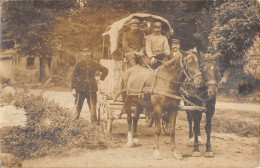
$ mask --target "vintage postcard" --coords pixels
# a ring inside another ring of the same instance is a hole
[[[0,167],[30,167],[37,168],[84,167],[117,168],[161,167],[228,168],[232,167],[255,168],[260,166],[260,147],[259,143],[260,127],[260,94],[259,90],[260,76],[259,0],[231,0],[227,1],[189,0],[125,0],[2,0],[0,8],[1,17],[0,42],[0,154]]]

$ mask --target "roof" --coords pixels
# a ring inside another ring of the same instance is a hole
[[[9,49],[7,50],[0,50],[0,58],[2,59],[6,58],[10,58],[17,53],[16,52],[14,49]]]

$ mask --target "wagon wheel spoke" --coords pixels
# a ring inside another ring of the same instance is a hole
[[[112,131],[112,123],[113,121],[110,107],[110,103],[108,101],[104,100],[99,103],[97,108],[98,116],[99,121],[103,122],[105,127],[105,131],[108,133],[111,133]]]

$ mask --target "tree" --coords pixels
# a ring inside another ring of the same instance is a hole
[[[256,9],[248,1],[244,1],[231,1],[223,3],[219,6],[216,6],[214,17],[213,26],[212,31],[209,36],[210,42],[209,50],[213,55],[215,57],[219,58],[219,62],[222,69],[225,70],[231,67],[242,67],[246,64],[245,53],[248,48],[252,46],[255,36],[258,31],[258,23],[259,19],[255,13]]]
[[[95,1],[89,0],[66,0],[62,1],[48,0],[38,1],[34,0],[26,1],[12,1],[4,3],[3,8],[2,40],[13,42],[22,55],[31,55],[38,56],[44,59],[53,55],[60,54],[65,54],[67,58],[72,58],[79,49],[90,40],[95,50],[100,50],[102,45],[102,39],[101,35],[110,24],[131,14],[137,12],[149,13],[161,16],[169,20],[175,32],[175,37],[180,38],[182,49],[186,50],[195,47],[204,52],[208,52],[213,57],[219,58],[221,67],[226,70],[229,66],[242,66],[245,62],[244,58],[245,52],[251,45],[257,31],[258,21],[254,11],[256,3],[239,0],[240,1],[214,1],[210,0],[200,1],[194,1],[190,0],[184,1],[166,1],[166,2],[146,0],[140,1],[126,1],[110,0],[106,1],[100,0]]]
[[[51,32],[54,19],[54,12],[68,8],[74,5],[68,0],[58,3],[56,2],[54,6],[54,1],[42,0],[44,1],[33,1],[35,0],[27,1],[18,1],[5,1],[2,5],[2,28],[2,43],[11,41],[13,44],[13,46],[21,56],[32,56],[41,57],[42,67],[41,71],[42,73],[41,80],[45,81],[49,73],[48,70],[48,65],[47,58],[52,56],[53,51],[52,42],[55,38],[49,33]],[[3,45],[0,47],[4,47]]]

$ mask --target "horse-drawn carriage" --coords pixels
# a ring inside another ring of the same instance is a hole
[[[107,27],[106,31],[102,34],[103,38],[103,51],[102,58],[99,62],[110,70],[107,78],[103,81],[100,82],[99,88],[101,95],[100,100],[98,104],[98,115],[101,121],[106,122],[106,128],[107,132],[112,132],[112,124],[113,120],[117,119],[126,118],[125,115],[124,103],[121,96],[122,92],[122,78],[123,74],[128,67],[127,59],[125,58],[123,53],[121,44],[123,32],[124,34],[127,30],[127,26],[132,18],[138,18],[142,23],[140,26],[142,30],[146,35],[151,32],[151,23],[155,20],[160,20],[163,24],[163,34],[168,37],[173,34],[173,30],[167,20],[159,16],[143,13],[136,13],[118,21]],[[152,113],[147,114],[145,110],[140,118],[146,119],[146,126],[151,127],[153,124],[153,117]],[[109,43],[109,48],[105,47],[105,43]],[[134,111],[136,107],[133,104],[132,109]]]
[[[132,18],[138,18],[142,23],[140,26],[142,30],[146,35],[151,32],[151,23],[155,20],[159,20],[162,24],[162,34],[168,38],[173,34],[173,30],[169,22],[165,19],[159,16],[149,14],[141,13],[136,13],[118,21],[107,27],[106,31],[102,34],[103,38],[103,51],[102,58],[100,61],[101,64],[105,66],[109,69],[109,73],[106,79],[100,82],[99,88],[101,95],[98,105],[98,113],[99,119],[105,123],[106,129],[108,133],[112,131],[112,126],[113,120],[118,119],[126,118],[125,114],[125,101],[123,100],[121,95],[124,91],[122,87],[123,79],[123,75],[128,67],[127,60],[124,56],[122,49],[121,43],[122,39],[122,34],[127,31],[127,26]],[[153,113],[147,113],[145,108],[140,117],[141,118],[145,119],[146,126],[151,127],[154,121]],[[167,120],[167,117],[163,117],[162,122],[162,127],[165,133],[165,134],[169,134],[169,124]],[[187,106],[185,107],[181,106],[181,109],[186,110],[197,108],[202,109],[201,107],[193,107]],[[136,111],[136,106],[133,104],[131,107],[132,111]],[[110,47],[105,47],[107,42]]]
[[[150,33],[151,23],[154,19],[162,21],[162,32],[167,37],[173,34],[173,30],[167,20],[161,17],[153,15],[141,13],[137,13],[116,22],[109,26],[103,34],[103,53],[102,58],[100,62],[110,70],[108,76],[104,81],[100,83],[99,89],[101,94],[98,105],[98,113],[99,119],[105,123],[107,132],[112,132],[112,123],[114,119],[120,119],[123,115],[127,114],[128,132],[128,136],[127,146],[133,146],[139,140],[136,139],[137,123],[141,113],[145,115],[147,126],[152,126],[153,122],[155,123],[155,130],[154,159],[161,159],[159,148],[159,137],[161,133],[161,126],[165,133],[170,135],[171,141],[171,149],[175,158],[180,159],[183,157],[176,151],[175,136],[175,131],[176,119],[178,110],[186,110],[187,114],[192,112],[192,117],[188,117],[190,133],[189,137],[193,136],[191,122],[194,121],[194,135],[195,133],[193,156],[200,156],[198,137],[200,134],[199,130],[202,111],[206,112],[206,130],[207,136],[206,151],[205,155],[209,157],[215,156],[211,150],[210,138],[211,126],[211,120],[214,113],[216,99],[217,83],[217,77],[218,69],[215,61],[207,61],[204,56],[195,49],[184,51],[164,63],[157,69],[153,70],[138,66],[127,68],[127,61],[123,53],[120,49],[120,39],[125,27],[131,19],[135,17],[141,20],[143,24],[141,27],[145,33]],[[147,101],[151,106],[153,110],[151,114],[145,110]],[[105,45],[109,39],[109,46],[106,52],[105,51]],[[186,86],[191,87],[191,92],[185,90]],[[179,106],[182,100],[185,106]],[[201,87],[203,90],[196,90]],[[133,126],[133,135],[132,132],[132,124]],[[104,53],[108,54],[105,57]],[[148,102],[146,99],[148,96]]]

